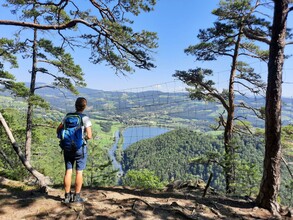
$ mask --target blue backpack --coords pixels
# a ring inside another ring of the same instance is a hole
[[[65,151],[76,151],[81,148],[84,144],[82,127],[83,123],[82,119],[83,115],[82,114],[74,113],[68,113],[65,118],[64,121],[63,128],[59,130],[58,135],[59,140],[60,138],[60,147]]]

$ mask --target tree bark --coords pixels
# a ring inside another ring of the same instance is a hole
[[[284,53],[286,30],[286,25],[288,10],[288,0],[275,0],[273,24],[272,29],[272,38],[269,51],[268,76],[268,81],[266,97],[266,110],[265,133],[265,151],[263,175],[258,196],[257,197],[257,204],[261,207],[269,210],[276,214],[278,214],[280,208],[277,199],[279,191],[281,174],[280,170],[281,160],[281,106],[282,84],[282,72],[284,60]]]
[[[31,97],[34,96],[35,93],[37,70],[37,29],[34,29],[33,45],[32,50],[32,68],[31,75],[30,88],[30,92],[28,104],[27,117],[26,136],[25,149],[25,153],[26,159],[29,163],[31,159],[31,150],[32,136],[33,116],[33,111],[34,105],[31,101]],[[36,16],[34,19],[34,23],[37,23]]]
[[[5,130],[7,135],[8,136],[11,143],[15,152],[16,152],[21,161],[27,170],[37,179],[42,192],[47,192],[48,188],[47,185],[49,181],[49,178],[45,176],[41,173],[34,169],[29,162],[29,161],[26,160],[25,156],[22,152],[21,149],[16,142],[11,131],[8,126],[4,118],[0,112],[0,119],[1,123]]]
[[[237,64],[239,53],[239,49],[242,36],[242,27],[240,27],[239,30],[239,34],[237,38],[237,40],[235,44],[233,58],[231,68],[229,83],[229,107],[227,110],[227,120],[224,132],[225,157],[226,163],[225,167],[226,189],[226,194],[230,194],[235,192],[235,188],[234,184],[236,180],[235,179],[235,172],[236,168],[235,161],[235,147],[231,143],[233,136],[234,125],[233,120],[234,122],[235,108],[235,94],[234,87],[235,77],[237,69]]]

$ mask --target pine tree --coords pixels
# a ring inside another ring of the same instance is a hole
[[[135,67],[147,69],[155,67],[152,62],[151,49],[156,48],[156,34],[148,31],[134,32],[131,26],[133,22],[124,15],[128,13],[136,16],[142,11],[149,12],[155,4],[155,0],[123,1],[114,2],[89,0],[86,3],[63,0],[57,1],[42,1],[32,0],[28,1],[18,0],[7,0],[1,6],[5,8],[12,8],[10,13],[18,15],[19,20],[0,20],[0,25],[14,27],[22,27],[18,35],[19,41],[25,43],[25,58],[32,59],[31,78],[29,91],[26,95],[28,103],[25,151],[27,161],[30,162],[31,150],[34,106],[38,105],[42,107],[47,107],[46,103],[40,97],[36,95],[36,90],[43,87],[66,88],[73,92],[78,92],[74,86],[84,86],[83,79],[83,74],[81,68],[73,62],[71,55],[64,50],[68,48],[74,49],[81,47],[90,47],[91,53],[90,61],[96,64],[106,62],[115,69],[115,73],[133,72]],[[36,85],[37,74],[44,74],[52,76],[54,79],[53,85],[38,86]],[[54,39],[54,42],[39,36],[54,32],[59,39]],[[57,68],[57,73],[52,71],[51,67],[42,65],[49,65]],[[85,4],[87,9],[83,10]],[[58,42],[59,46],[54,46]],[[62,78],[58,75],[63,74]]]
[[[274,0],[274,12],[271,39],[267,39],[266,36],[261,35],[260,33],[252,29],[247,29],[247,33],[252,38],[269,44],[270,48],[269,51],[268,74],[268,83],[266,95],[266,106],[265,113],[266,117],[265,124],[265,153],[263,175],[257,200],[258,205],[271,211],[277,215],[280,211],[280,207],[278,203],[278,195],[280,187],[281,171],[280,173],[281,165],[282,150],[281,141],[281,107],[282,85],[282,73],[284,61],[284,53],[285,45],[289,43],[286,39],[288,35],[287,28],[287,21],[289,12],[293,11],[293,7],[289,8],[289,3],[293,1],[283,0],[278,1]]]
[[[176,71],[175,76],[184,82],[189,86],[188,90],[192,99],[194,99],[219,102],[223,107],[225,111],[220,115],[218,120],[219,126],[216,128],[224,127],[224,136],[225,162],[224,169],[226,181],[226,192],[231,193],[235,192],[235,167],[236,169],[235,152],[236,146],[232,145],[233,134],[240,131],[235,125],[236,120],[241,121],[242,127],[249,131],[248,127],[243,120],[235,115],[235,108],[243,108],[252,110],[257,116],[261,118],[261,109],[256,109],[243,102],[235,103],[235,98],[236,94],[244,96],[261,94],[265,89],[265,83],[263,83],[259,74],[247,63],[241,60],[249,58],[254,58],[265,62],[268,58],[268,52],[261,49],[244,35],[244,30],[246,26],[251,24],[260,25],[264,27],[269,27],[269,23],[252,15],[258,6],[258,0],[253,6],[253,1],[247,0],[243,1],[221,0],[218,8],[212,12],[218,19],[214,23],[214,27],[199,31],[198,38],[201,42],[184,50],[189,55],[194,55],[197,61],[214,61],[220,58],[224,57],[231,60],[230,67],[228,88],[220,91],[214,87],[215,83],[208,78],[213,75],[212,70],[199,68],[193,69],[186,71]],[[243,87],[249,92],[246,94],[235,88]]]
[[[13,94],[18,96],[25,97],[28,95],[28,90],[25,86],[24,83],[20,83],[16,82],[16,80],[13,74],[6,70],[5,66],[10,65],[10,68],[17,68],[18,66],[17,58],[15,54],[24,50],[24,44],[16,42],[13,40],[5,38],[1,38],[0,41],[0,85],[4,86],[3,87],[2,89],[6,89],[10,90]]]

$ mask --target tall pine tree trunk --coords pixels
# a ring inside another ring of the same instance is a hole
[[[31,158],[31,154],[32,136],[33,114],[33,103],[31,98],[34,96],[35,90],[36,79],[37,71],[37,29],[34,29],[34,36],[32,52],[32,69],[31,74],[30,89],[30,93],[28,103],[27,118],[26,133],[25,152],[26,160],[30,162]],[[36,17],[34,22],[36,23]]]
[[[270,50],[268,68],[268,83],[266,97],[266,111],[265,134],[265,151],[263,175],[257,200],[258,205],[261,207],[269,210],[276,214],[279,212],[279,205],[277,202],[277,197],[279,192],[281,175],[280,171],[281,157],[281,106],[282,84],[282,73],[284,58],[284,53],[286,30],[286,23],[288,11],[288,0],[275,0],[274,15],[272,30],[272,37],[270,45]]]
[[[229,106],[227,114],[227,119],[224,131],[224,137],[225,157],[225,171],[226,189],[226,193],[229,194],[233,193],[235,190],[235,186],[232,185],[235,181],[235,168],[233,159],[234,157],[234,149],[233,151],[234,146],[231,143],[233,136],[233,121],[235,108],[234,105],[234,91],[233,84],[232,82],[232,86],[230,82],[229,94]],[[232,77],[234,81],[234,76],[231,76],[234,74],[231,74],[230,81],[231,81]]]
[[[225,167],[226,189],[226,194],[230,194],[235,192],[235,172],[236,167],[235,162],[235,146],[232,145],[233,131],[234,124],[233,124],[235,112],[235,98],[234,85],[235,77],[237,69],[237,63],[239,52],[239,48],[241,40],[242,34],[242,27],[240,27],[239,32],[240,33],[235,44],[234,52],[232,61],[231,68],[229,83],[229,99],[228,97],[229,106],[227,114],[227,119],[225,128],[224,133],[225,157],[225,162],[226,160]]]

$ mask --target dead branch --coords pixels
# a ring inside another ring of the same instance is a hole
[[[240,104],[236,106],[250,110],[252,110],[256,117],[260,118],[258,119],[263,119],[264,121],[264,117],[259,113],[259,109],[251,107],[252,106],[247,106],[245,103],[241,102],[242,103],[238,103]]]
[[[210,185],[213,175],[213,173],[211,173],[207,183],[205,187],[204,192],[202,197],[204,198]]]
[[[0,149],[0,155],[2,155],[4,159],[8,164],[10,167],[11,168],[15,167],[13,165],[13,163],[2,149]]]
[[[144,200],[138,198],[134,198],[134,202],[132,206],[132,209],[135,209],[136,202],[139,202],[137,201],[142,202],[148,206],[149,208],[154,209],[154,207],[149,204],[149,203]]]
[[[49,192],[48,191],[48,188],[47,183],[49,179],[49,178],[45,176],[32,167],[32,165],[26,160],[25,156],[22,152],[20,147],[19,146],[16,142],[11,131],[8,126],[4,118],[0,112],[0,120],[11,143],[15,152],[16,152],[19,158],[25,167],[38,181],[39,186],[41,187],[41,191],[45,193]]]
[[[245,125],[245,121],[244,123],[241,119],[238,119],[241,117],[236,117],[238,118],[234,118],[234,120],[238,120],[242,125],[243,126],[245,127],[247,131],[251,134],[253,134],[253,133],[250,128],[246,123]],[[246,132],[240,131],[241,133],[245,133]]]
[[[291,171],[289,167],[289,163],[286,161],[284,157],[281,157],[281,158],[285,165],[288,171],[291,176],[292,180],[293,178],[293,173]]]
[[[199,219],[195,216],[190,215],[185,212],[184,213],[185,208],[181,206],[176,202],[174,202],[170,205],[166,206],[160,206],[159,208],[165,211],[172,212],[170,213],[178,214],[182,216],[187,219],[193,219],[191,220],[197,219]]]

